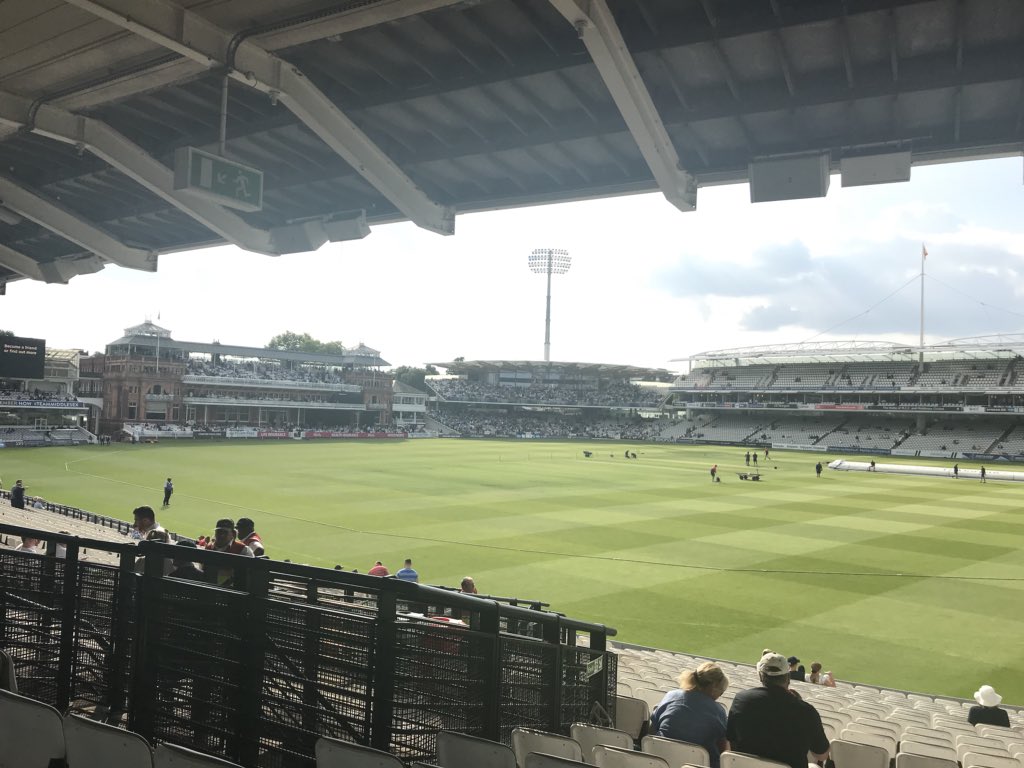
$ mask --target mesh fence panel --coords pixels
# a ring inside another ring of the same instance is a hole
[[[511,731],[518,727],[551,730],[551,705],[554,700],[554,676],[558,650],[558,646],[512,637],[503,636],[499,638],[500,696],[499,736],[502,743],[511,744]]]
[[[481,733],[485,717],[488,650],[493,646],[493,636],[471,630],[466,624],[449,622],[436,618],[403,617],[398,620],[395,640],[393,713],[390,751],[405,760],[432,760],[436,753],[436,734],[440,729],[468,733]]]
[[[0,551],[0,646],[12,656],[18,678],[19,690],[23,695],[53,705],[58,705],[58,680],[61,632],[61,617],[64,604],[62,589],[65,561],[38,555],[12,551]]]
[[[316,739],[323,736],[366,744],[369,739],[372,654],[376,638],[376,623],[366,616],[349,614],[322,606],[267,600],[266,605],[266,639],[260,732],[261,766],[312,764]]]
[[[151,695],[154,699],[153,737],[158,741],[166,741],[233,758],[237,753],[238,714],[241,708],[241,662],[245,629],[244,595],[188,582],[164,579],[154,605],[144,606],[147,619],[146,643],[154,646],[147,652],[146,663],[150,668],[145,674],[153,674]],[[152,599],[143,594],[141,600]]]
[[[607,710],[603,700],[606,696],[609,686],[604,681],[606,672],[612,681],[610,690],[615,691],[615,676],[614,655],[579,646],[559,646],[562,657],[562,692],[560,718],[561,732],[568,733],[571,725],[578,722],[589,722],[594,703],[599,703]],[[613,710],[610,715],[614,716]]]
[[[101,707],[109,707],[122,699],[127,669],[130,662],[130,641],[119,646],[116,629],[121,611],[129,615],[133,604],[122,605],[118,604],[120,572],[109,566],[86,563],[79,563],[71,683],[71,707],[77,711],[92,712]]]

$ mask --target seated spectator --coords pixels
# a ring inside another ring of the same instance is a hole
[[[787,659],[789,666],[789,674],[791,679],[806,682],[806,670],[800,663],[800,659],[795,656],[791,656]]]
[[[15,508],[24,509],[25,507],[25,487],[22,480],[18,479],[12,488],[10,494],[10,505]]]
[[[237,532],[233,519],[221,519],[217,521],[213,540],[207,544],[207,549],[227,553],[241,555],[245,557],[254,557],[252,549],[237,539]]]
[[[16,551],[21,551],[36,554],[43,554],[43,551],[41,547],[42,541],[37,538],[23,536],[21,539],[21,544],[16,547]]]
[[[146,540],[152,531],[165,531],[156,521],[154,510],[149,506],[140,506],[133,510],[134,521],[132,538],[142,540]]]
[[[40,497],[34,497],[31,504],[32,508],[37,509],[45,509],[45,501]]]
[[[811,672],[806,682],[827,687],[836,687],[835,679],[830,671],[822,672],[822,664],[819,662],[812,662],[811,667]]]
[[[415,583],[419,583],[419,577],[418,572],[413,569],[412,564],[412,560],[407,558],[404,562],[404,567],[395,574],[398,579]]]
[[[368,575],[383,577],[387,577],[390,573],[388,569],[383,565],[381,561],[376,561],[374,566],[367,571]]]
[[[250,558],[254,557],[253,550],[237,539],[237,532],[233,520],[224,518],[217,521],[213,539],[206,546],[207,550],[239,555]],[[229,587],[234,584],[234,568],[219,568],[212,571],[211,577],[207,580],[222,586]]]
[[[654,710],[651,717],[651,734],[703,746],[709,752],[711,768],[718,768],[720,753],[730,747],[726,739],[726,713],[724,707],[716,702],[729,686],[729,679],[715,662],[705,662],[693,670],[684,671],[679,678],[680,689],[667,693],[662,701]]]
[[[756,666],[762,687],[745,690],[736,695],[728,714],[726,736],[732,750],[784,763],[794,768],[808,768],[808,752],[814,760],[823,761],[828,757],[829,742],[816,709],[802,700],[798,693],[790,689],[790,665],[781,654],[770,653],[763,656]]]
[[[983,685],[974,694],[974,698],[979,704],[970,708],[968,714],[968,722],[973,725],[984,724],[1005,727],[1010,727],[1008,713],[999,707],[1002,697],[989,685]]]
[[[168,575],[174,578],[201,581],[205,581],[205,576],[202,570],[196,563],[189,559],[181,558],[176,557],[173,561],[173,568]],[[193,549],[197,549],[196,543],[186,540],[177,542],[177,546]],[[187,551],[183,553],[187,555]]]
[[[252,519],[242,517],[237,522],[237,529],[241,542],[247,546],[252,550],[255,557],[265,557],[265,550],[261,537],[255,531],[254,523]]]
[[[467,576],[462,579],[459,592],[469,594],[479,594],[473,578]]]

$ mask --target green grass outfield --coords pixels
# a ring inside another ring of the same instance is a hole
[[[316,443],[174,444],[0,451],[0,473],[7,488],[20,476],[33,494],[124,519],[140,503],[159,507],[164,479],[172,475],[176,489],[171,508],[158,516],[165,526],[188,536],[210,531],[217,517],[253,516],[272,556],[328,566],[338,563],[364,572],[379,558],[394,571],[410,555],[425,582],[456,585],[464,574],[474,576],[481,591],[544,600],[571,616],[616,626],[622,641],[752,662],[765,646],[823,664],[840,678],[968,698],[981,683],[992,683],[1008,703],[1024,704],[1024,484],[829,471],[816,480],[812,465],[825,454],[778,453],[763,467],[764,482],[739,482],[743,448],[630,445],[640,460],[623,460],[624,444],[424,440]],[[708,468],[718,462],[724,482],[711,484]]]

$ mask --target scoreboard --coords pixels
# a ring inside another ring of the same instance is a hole
[[[12,336],[2,336],[0,340],[0,378],[44,379],[45,345],[45,340]]]

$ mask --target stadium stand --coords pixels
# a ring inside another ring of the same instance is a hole
[[[924,433],[911,434],[900,444],[900,448],[910,451],[932,451],[947,452],[968,451],[986,454],[1007,430],[1004,425],[990,426],[970,422],[944,421],[930,425]]]
[[[818,442],[830,449],[873,450],[890,450],[908,435],[913,425],[909,419],[901,418],[870,417],[865,419],[850,419]]]
[[[941,361],[928,364],[925,369],[914,382],[914,386],[964,390],[982,390],[996,388],[1005,384],[1016,361],[985,362],[981,361]]]
[[[493,403],[589,407],[658,407],[667,393],[660,390],[627,383],[610,383],[600,388],[577,388],[536,384],[524,386],[494,385],[457,379],[434,379],[425,382],[442,399],[450,402]]]
[[[842,423],[840,418],[820,418],[791,416],[777,419],[767,426],[762,428],[760,439],[767,442],[812,445],[824,439]]]

